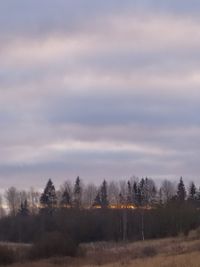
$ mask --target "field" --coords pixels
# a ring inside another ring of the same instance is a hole
[[[113,267],[113,266],[120,267],[120,266],[135,267],[184,267],[188,266],[193,267],[200,267],[200,240],[197,236],[196,232],[192,232],[188,237],[184,237],[172,238],[148,241],[129,243],[108,243],[104,242],[92,244],[82,245],[82,249],[85,253],[76,258],[53,258],[46,260],[32,262],[18,263],[11,265],[14,267],[23,267],[27,266],[34,267],[50,267],[63,266],[82,267],[80,266],[89,267],[94,266]]]

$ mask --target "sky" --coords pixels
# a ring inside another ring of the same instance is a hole
[[[200,184],[200,31],[200,0],[170,0],[166,1],[154,0],[110,0],[106,1],[92,0],[17,0],[0,0],[0,188],[5,189],[12,185],[22,188],[34,187],[41,188],[50,177],[57,186],[66,180],[74,180],[78,175],[87,183],[93,182],[99,184],[104,178],[108,181],[126,179],[132,176],[143,177],[147,176],[159,181],[163,179],[177,180],[181,176],[188,182],[192,180]]]

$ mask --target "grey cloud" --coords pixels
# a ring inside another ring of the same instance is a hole
[[[147,125],[165,125],[174,126],[178,125],[183,126],[188,125],[195,125],[200,122],[198,114],[199,112],[199,100],[194,100],[190,101],[181,97],[173,96],[169,96],[166,98],[161,97],[163,96],[149,95],[119,94],[120,95],[108,93],[109,95],[96,93],[95,95],[73,95],[68,94],[68,96],[56,99],[55,97],[46,107],[43,111],[46,116],[47,120],[53,123],[73,123],[99,125],[140,123]]]
[[[0,159],[0,182],[2,187],[13,185],[20,187],[42,186],[50,176],[59,184],[66,178],[74,179],[78,174],[88,181],[95,180],[99,182],[104,178],[113,179],[128,178],[132,175],[144,176],[148,175],[158,178],[174,178],[181,175],[198,180],[199,170],[200,139],[199,70],[199,51],[200,37],[198,33],[198,14],[200,5],[197,1],[146,1],[142,0],[121,2],[121,0],[101,1],[68,1],[60,0],[30,1],[20,0],[16,3],[8,0],[0,3],[0,53],[2,60],[0,64],[0,124],[1,128],[0,141],[1,152]],[[128,26],[126,18],[134,18],[132,28]]]
[[[84,29],[91,26],[98,19],[103,21],[103,17],[110,16],[113,14],[119,14],[124,12],[128,13],[132,12],[141,13],[145,11],[150,12],[154,14],[158,14],[158,12],[170,14],[184,14],[193,16],[198,14],[200,7],[198,0],[193,0],[189,2],[186,0],[181,1],[177,0],[164,1],[150,0],[139,0],[131,1],[129,0],[125,3],[119,0],[111,0],[105,3],[97,0],[81,0],[77,1],[67,0],[69,1],[59,0],[56,1],[50,0],[41,1],[37,0],[20,0],[16,3],[10,0],[0,2],[0,32],[11,39],[13,35],[33,35],[55,33],[64,31],[70,33],[77,30]]]
[[[167,158],[149,157],[145,156],[144,158],[140,157],[136,154],[129,155],[123,154],[109,154],[90,153],[86,152],[81,154],[73,154],[68,153],[65,157],[63,161],[56,161],[56,159],[52,162],[40,163],[36,164],[16,166],[11,165],[5,166],[0,166],[1,176],[1,184],[6,187],[12,184],[27,188],[31,185],[39,187],[45,184],[47,177],[52,177],[58,185],[66,179],[70,179],[73,180],[77,175],[81,175],[81,178],[86,179],[87,182],[95,182],[100,183],[104,178],[120,180],[122,177],[127,179],[134,174],[141,176],[145,176],[151,174],[155,179],[172,177],[177,178],[182,174],[191,179],[195,179],[198,183],[198,177],[195,172],[199,172],[199,167],[197,167],[196,162],[193,162],[179,153],[179,159],[171,157]],[[70,159],[66,160],[66,156]],[[97,169],[99,173],[95,173]]]

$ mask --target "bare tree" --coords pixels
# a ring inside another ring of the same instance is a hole
[[[176,189],[174,183],[172,183],[172,182],[168,180],[164,180],[161,186],[161,189],[163,201],[165,203],[169,201],[176,193]]]
[[[97,194],[98,189],[97,189],[96,185],[95,185],[91,183],[89,184],[84,188],[83,193],[83,206],[85,207],[89,207],[87,208],[91,207]]]
[[[127,193],[127,182],[124,180],[120,180],[119,183],[119,191],[122,196],[125,197]]]
[[[72,201],[73,197],[73,187],[71,181],[67,180],[60,186],[59,192],[58,190],[57,194],[58,198],[58,203],[60,203],[61,204],[63,196],[65,193],[66,192],[67,192],[71,201]]]
[[[3,205],[3,199],[1,194],[0,196],[0,218],[4,217],[6,213],[4,208]]]
[[[15,187],[10,187],[5,193],[5,197],[7,204],[8,207],[11,215],[14,216],[16,215],[19,209],[20,205],[20,194]]]
[[[17,192],[19,193],[20,203],[24,202],[24,201],[28,200],[28,196],[29,197],[27,192],[24,190]]]
[[[120,191],[118,184],[114,181],[111,181],[108,185],[108,199],[110,204],[117,204],[119,203],[119,199]]]
[[[33,187],[31,187],[29,192],[28,193],[28,197],[30,212],[32,214],[37,214],[39,210],[40,200],[40,196],[41,194],[37,191],[35,191]]]

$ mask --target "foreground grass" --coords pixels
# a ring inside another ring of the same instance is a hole
[[[139,259],[135,260],[128,260],[124,259],[124,261],[107,264],[100,265],[98,264],[89,264],[85,265],[84,262],[77,264],[71,262],[60,261],[55,259],[50,261],[43,261],[31,263],[21,264],[15,264],[11,266],[16,267],[23,267],[27,266],[32,267],[41,267],[70,266],[81,266],[90,267],[94,266],[113,267],[124,267],[122,266],[131,267],[189,267],[199,267],[200,265],[200,256],[198,252],[193,252],[195,253],[188,253],[183,255],[165,256],[156,256],[152,258]]]
[[[200,239],[196,235],[186,238],[182,237],[157,240],[124,244],[124,243],[119,244],[113,243],[100,243],[85,245],[82,246],[86,253],[85,257],[73,258],[54,258],[37,262],[19,263],[11,265],[14,267],[23,267],[27,266],[32,267],[50,267],[63,266],[82,267],[80,266],[89,267],[95,266],[112,267],[124,267],[122,266],[131,267],[189,267],[200,267]]]

